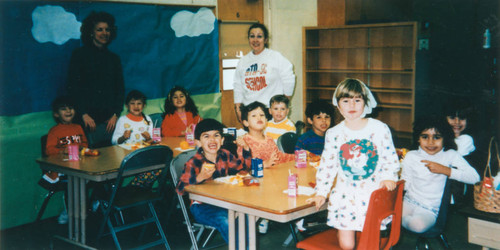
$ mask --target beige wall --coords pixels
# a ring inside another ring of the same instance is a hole
[[[291,61],[294,66],[296,77],[296,85],[294,94],[292,98],[292,109],[290,117],[293,121],[303,120],[303,98],[302,83],[303,79],[302,54],[302,26],[317,26],[317,1],[307,0],[264,0],[264,21],[270,32],[270,48],[280,52]]]

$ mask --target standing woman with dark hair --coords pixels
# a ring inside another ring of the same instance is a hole
[[[293,93],[295,84],[295,76],[293,70],[293,66],[289,60],[285,58],[282,54],[274,50],[268,49],[269,33],[267,29],[263,24],[255,23],[248,29],[248,40],[252,51],[243,57],[242,57],[237,66],[234,77],[234,95],[235,111],[238,119],[241,123],[241,117],[240,106],[249,104],[256,101],[269,105],[270,98],[276,95],[284,95],[290,98]]]
[[[111,139],[117,120],[123,108],[124,96],[124,81],[121,61],[118,55],[108,50],[107,47],[117,36],[117,30],[114,17],[110,14],[105,12],[91,12],[83,21],[81,28],[81,39],[83,46],[74,50],[71,57],[68,74],[68,90],[69,94],[75,101],[78,114],[77,116],[85,130],[91,147],[98,147],[111,145]]]

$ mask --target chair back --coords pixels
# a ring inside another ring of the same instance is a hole
[[[176,156],[171,162],[170,170],[174,187],[177,186],[178,181],[183,172],[185,163],[195,155],[196,151],[197,150],[191,150],[182,153]]]
[[[46,151],[46,147],[48,135],[46,134],[42,136],[41,136],[40,140],[41,144],[41,156],[43,157],[47,156]]]
[[[152,126],[153,124],[154,128],[161,128],[161,127],[163,120],[164,114],[162,113],[154,113],[149,115],[152,121]]]
[[[402,205],[404,185],[404,180],[397,182],[397,188],[392,191],[382,188],[374,191],[371,195],[364,226],[357,249],[373,249],[373,246],[378,246],[382,249],[388,249],[395,245],[399,241],[400,234],[402,211]],[[384,219],[392,215],[392,221],[391,225],[390,236],[384,246],[380,246],[380,229],[381,223]]]
[[[452,179],[448,178],[447,178],[443,192],[440,207],[436,221],[434,225],[425,232],[424,232],[418,235],[425,238],[433,238],[439,236],[443,231],[445,227],[446,223],[448,210],[451,198],[451,185]]]
[[[303,128],[304,130],[305,124],[304,122],[299,120],[299,122],[298,120],[295,124],[297,137],[298,135],[299,137],[302,133]]]
[[[117,178],[113,186],[111,197],[109,201],[110,205],[112,205],[118,191],[122,186],[124,177],[134,174],[145,172],[150,170],[142,171],[137,170],[145,166],[163,165],[159,169],[165,169],[169,164],[172,159],[173,153],[171,149],[167,146],[161,145],[155,145],[138,149],[129,154],[123,159],[119,169]]]
[[[288,132],[283,134],[278,138],[277,143],[277,145],[280,151],[285,152],[283,153],[293,154],[295,150],[295,146],[297,142],[298,138],[298,134],[292,132]]]
[[[197,150],[193,150],[185,152],[180,154],[173,159],[171,163],[170,170],[172,178],[174,189],[177,185],[179,179],[182,174],[186,162],[194,156]],[[192,249],[197,250],[199,249],[196,237],[194,236],[193,227],[192,223],[191,223],[187,208],[183,198],[179,193],[175,192],[176,193],[187,228],[192,244]]]

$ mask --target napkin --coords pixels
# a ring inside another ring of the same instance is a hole
[[[298,186],[298,195],[302,195],[311,196],[315,194],[314,188],[309,187],[305,186]],[[288,194],[288,189],[284,189],[286,190],[283,190],[283,193]]]
[[[176,147],[178,148],[175,148],[175,150],[183,152],[190,151],[196,149],[193,147],[192,149],[191,147],[186,149],[181,149],[180,147]]]

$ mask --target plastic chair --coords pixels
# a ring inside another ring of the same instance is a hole
[[[402,210],[402,202],[404,185],[404,181],[398,181],[396,190],[389,191],[384,188],[379,189],[374,191],[371,195],[364,226],[362,232],[356,232],[356,238],[358,239],[356,249],[376,249],[375,245],[380,247],[378,248],[387,250],[393,246],[398,242],[400,234]],[[320,250],[327,249],[341,249],[339,245],[336,229],[329,229],[305,239],[295,246],[300,249],[312,250],[316,249]],[[392,214],[392,220],[389,238],[380,238],[380,226],[382,221]]]
[[[45,196],[44,200],[37,215],[35,222],[39,222],[40,221],[49,202],[51,198],[56,192],[65,191],[67,187],[67,182],[62,180],[54,184],[52,184],[48,182],[43,179],[42,179],[37,183],[45,189],[49,191],[48,192]],[[43,157],[47,156],[45,152],[47,140],[47,135],[43,135],[40,140],[41,142],[41,153],[42,157]],[[42,175],[45,174],[46,171],[42,171]]]
[[[154,128],[161,128],[162,122],[163,122],[163,118],[164,114],[162,113],[152,113],[154,114],[150,114],[149,116],[151,119],[154,126]]]
[[[192,244],[192,249],[198,250],[199,248],[198,243],[204,231],[207,229],[209,230],[209,234],[203,243],[202,246],[203,249],[216,231],[216,228],[206,225],[194,222],[192,222],[187,209],[183,196],[176,192],[177,197],[184,217],[185,222]],[[170,169],[174,187],[175,188],[184,169],[184,164],[196,154],[196,150],[193,150],[181,153],[172,160]],[[197,231],[196,237],[195,234],[193,234]]]
[[[435,238],[439,238],[439,241],[443,247],[446,249],[450,248],[449,244],[444,234],[444,231],[446,224],[448,210],[451,198],[451,187],[452,179],[448,178],[445,185],[439,211],[436,220],[435,224],[425,232],[418,234],[419,238],[417,240],[416,247],[418,250],[421,245],[425,249],[430,249],[428,239]]]
[[[298,120],[295,124],[297,137],[298,135],[299,137],[302,133],[303,128],[304,130],[305,124],[304,122],[299,120],[299,122]]]
[[[139,149],[127,155],[123,160],[119,169],[117,178],[112,187],[112,191],[109,200],[100,200],[101,206],[104,216],[98,234],[98,239],[102,238],[106,224],[111,234],[117,249],[121,249],[116,233],[126,230],[149,224],[155,224],[162,239],[147,243],[139,248],[147,248],[162,244],[168,249],[170,249],[166,238],[161,226],[153,204],[163,198],[162,188],[155,189],[149,188],[142,188],[129,185],[127,186],[122,186],[124,179],[144,166],[163,165],[164,173],[171,162],[173,153],[169,147],[161,145],[157,145]],[[147,214],[141,214],[142,220],[125,223],[122,212],[131,208],[142,207],[147,206],[151,215],[147,218],[142,218]],[[111,221],[112,216],[116,219],[115,223]]]
[[[285,152],[283,153],[293,154],[295,151],[295,146],[297,142],[298,138],[298,134],[292,132],[288,132],[283,134],[277,139],[277,145],[280,151]]]

